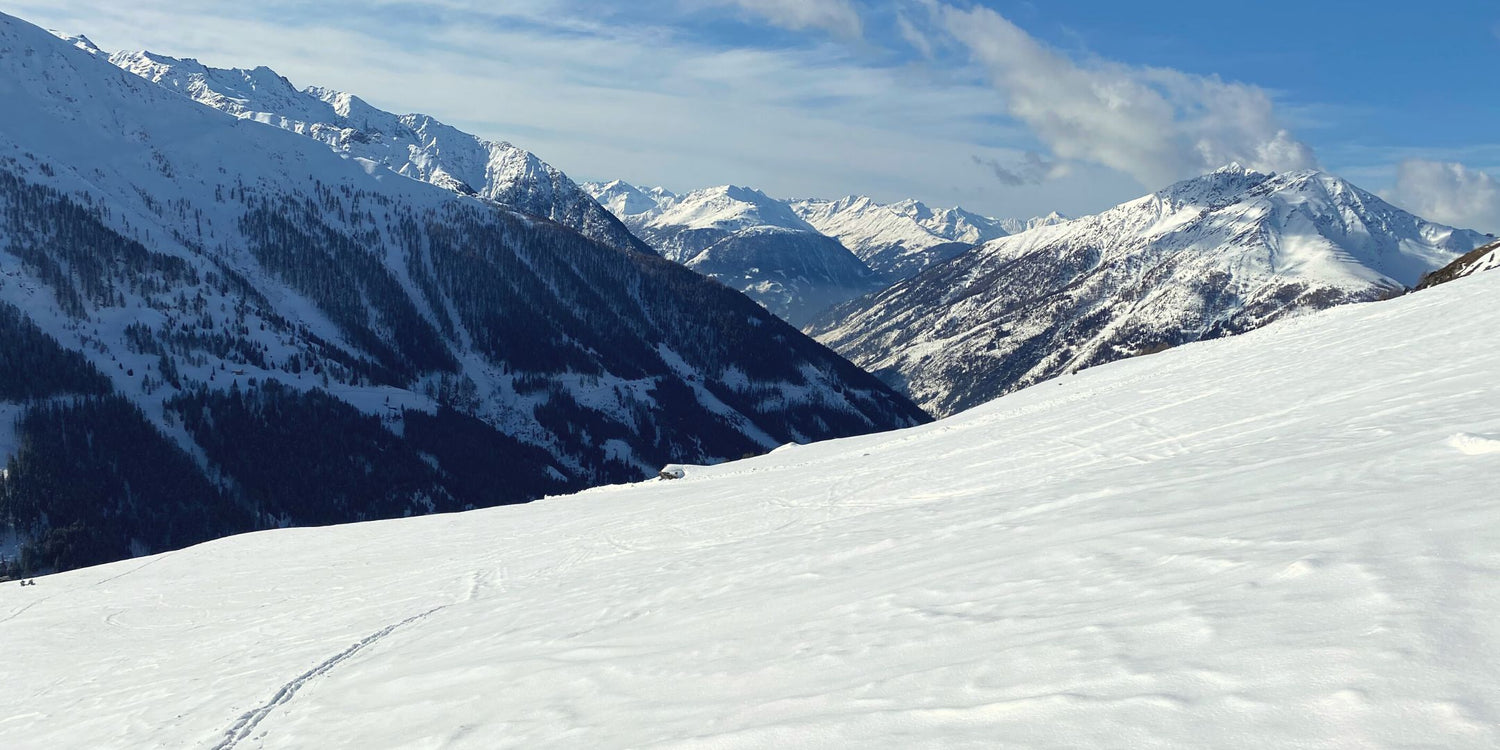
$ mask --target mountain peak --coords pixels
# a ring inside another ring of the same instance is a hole
[[[82,35],[71,35],[61,31],[49,29],[48,32],[59,39],[73,45],[73,46],[94,56],[103,57],[107,56],[95,43],[86,36]]]
[[[650,217],[663,209],[664,191],[650,194],[630,183],[617,179],[604,184],[594,183],[586,183],[581,187],[609,211],[623,220],[639,221],[641,217]]]
[[[179,59],[148,52],[120,52],[108,59],[119,68],[230,115],[279,127],[318,140],[334,150],[371,161],[401,175],[465,195],[476,195],[565,225],[620,251],[651,252],[625,226],[562,173],[530,153],[505,142],[482,139],[420,114],[399,115],[379,109],[353,94],[317,86],[298,89],[291,81],[265,65],[245,70],[209,68],[192,59]]]
[[[1247,168],[1237,161],[1232,161],[1227,164],[1213,171],[1212,174],[1220,174],[1243,175],[1256,171]]]
[[[1159,198],[1173,205],[1195,205],[1214,206],[1230,202],[1238,196],[1261,185],[1275,176],[1246,168],[1237,163],[1231,163],[1212,172],[1178,182],[1155,194]]]
[[[1175,184],[1159,192],[1047,230],[1028,231],[984,245],[812,325],[826,343],[869,371],[888,372],[933,413],[947,414],[1065,372],[1190,341],[1248,331],[1280,318],[1341,304],[1384,298],[1480,244],[1479,235],[1421,220],[1326,172],[1307,170],[1272,175],[1233,166]],[[1045,334],[1012,335],[1020,331],[1041,331]]]

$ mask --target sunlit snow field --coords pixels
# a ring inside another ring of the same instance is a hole
[[[166,555],[0,586],[0,748],[516,747],[1184,747],[1500,747],[1500,277],[1490,272],[1393,301],[1342,308],[1248,334],[1101,367],[1031,388],[925,428],[781,450],[767,457],[689,471],[686,477],[459,515],[242,536]]]

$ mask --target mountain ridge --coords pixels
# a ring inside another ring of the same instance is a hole
[[[300,89],[265,65],[250,70],[209,68],[196,61],[143,52],[121,51],[106,57],[113,65],[205,105],[238,117],[268,124],[319,140],[335,150],[383,163],[397,173],[461,194],[476,195],[561,223],[616,249],[632,252],[653,252],[563,173],[532,154],[509,143],[491,141],[463,132],[424,114],[398,115],[373,107],[355,95],[316,86]]]
[[[1000,221],[979,216],[960,209],[933,209],[918,201],[908,200],[893,204],[880,204],[865,196],[851,196],[836,200],[803,199],[789,202],[795,212],[820,231],[841,241],[874,270],[894,280],[912,276],[929,266],[949,259],[975,245],[1007,234]]]
[[[585,183],[584,188],[662,255],[745,293],[797,327],[825,309],[882,288],[888,282],[835,238],[828,237],[803,219],[790,205],[755,189],[731,185],[711,187],[679,195],[661,188],[641,189],[619,180],[606,183]]]
[[[1394,295],[1480,242],[1480,234],[1426,222],[1332,175],[1316,170],[1269,175],[1234,165],[1188,180],[1098,214],[996,240],[871,296],[830,311],[806,328],[821,340],[908,392],[932,412],[948,414],[1066,372],[1195,340],[1243,332],[1289,314]]]
[[[652,253],[623,252],[550,220],[398,174],[379,162],[340,153],[311,138],[202,105],[1,13],[0,94],[0,336],[24,344],[40,373],[10,373],[25,400],[1,399],[0,445],[14,451],[0,490],[0,523],[20,538],[22,571],[53,570],[168,549],[258,527],[355,521],[523,501],[586,485],[642,478],[669,461],[732,459],[785,444],[927,421],[911,403],[743,296]],[[29,386],[38,379],[59,385],[39,396]],[[174,468],[159,477],[140,471],[151,464]]]

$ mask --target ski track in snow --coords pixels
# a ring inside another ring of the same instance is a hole
[[[281,686],[269,701],[253,710],[242,714],[230,728],[225,731],[223,739],[213,746],[211,750],[230,750],[255,734],[255,730],[276,710],[290,703],[301,690],[314,680],[326,675],[337,667],[400,630],[416,624],[454,606],[478,599],[483,590],[492,585],[494,572],[476,569],[467,576],[467,584],[463,595],[452,603],[436,606],[387,626],[365,637]],[[103,583],[127,575],[147,566],[147,564],[99,582]],[[263,741],[267,733],[263,732],[257,738]],[[160,561],[164,556],[152,558],[151,562]]]
[[[213,746],[213,750],[229,750],[251,736],[264,720],[277,709],[291,702],[298,692],[311,681],[326,674],[365,649],[381,641],[397,630],[425,619],[451,605],[443,605],[412,616],[384,628],[364,638],[282,686],[267,703],[242,715],[224,734],[224,739]]]

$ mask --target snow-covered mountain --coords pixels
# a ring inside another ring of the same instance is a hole
[[[1489,332],[1500,328],[1500,274],[1487,273],[1391,301],[1326,311],[1250,333],[1086,371],[921,428],[804,446],[713,468],[688,467],[684,480],[605,488],[524,506],[368,524],[250,534],[158,557],[0,585],[0,680],[11,708],[0,725],[4,748],[191,747],[623,747],[1096,748],[1492,748],[1500,746],[1500,504],[1494,502],[1500,447],[1500,346]]]
[[[1245,332],[1287,315],[1394,295],[1486,240],[1482,235],[1421,220],[1332,175],[1312,170],[1271,175],[1232,166],[1086,218],[1036,228],[977,248],[905,282],[830,312],[808,327],[820,340],[906,391],[934,414],[949,414],[1057,375],[1199,339]]]
[[[299,89],[269,68],[223,69],[207,67],[192,59],[179,59],[151,53],[126,51],[107,56],[109,61],[125,70],[236,117],[270,124],[313,138],[354,157],[381,163],[397,173],[466,195],[478,195],[557,222],[618,250],[650,252],[618,219],[560,171],[526,151],[508,143],[487,141],[420,114],[397,115],[378,109],[350,94],[317,87]],[[87,50],[92,45],[85,40],[69,39]]]
[[[798,215],[822,233],[837,239],[874,270],[894,280],[910,277],[931,265],[947,260],[977,244],[1007,235],[999,221],[972,214],[959,208],[934,210],[919,202],[910,200],[894,204],[880,204],[866,197],[848,197],[838,200],[803,199],[788,203]]]
[[[668,461],[721,461],[781,445],[909,425],[927,419],[911,403],[741,295],[653,254],[620,251],[562,225],[400,175],[381,162],[331,150],[313,139],[201,105],[17,19],[0,14],[0,353],[0,446],[14,452],[0,494],[0,548],[17,530],[26,569],[65,568],[167,549],[250,528],[342,522],[519,501],[595,483],[641,478]]]
[[[1485,271],[1500,269],[1500,242],[1493,242],[1468,253],[1444,267],[1425,276],[1418,285],[1416,289],[1425,289]]]
[[[800,326],[824,310],[884,287],[889,281],[871,269],[836,239],[828,238],[798,216],[789,205],[752,188],[723,186],[677,195],[660,188],[641,189],[619,180],[608,183],[587,183],[583,187],[663,256],[675,260],[747,294],[787,321]]]
[[[606,183],[584,183],[580,186],[604,207],[634,230],[638,230],[663,211],[669,208],[679,200],[679,196],[661,187],[642,188],[618,180]]]
[[[687,267],[743,292],[792,325],[801,327],[826,309],[885,287],[888,282],[867,267],[836,240],[817,233],[771,226],[754,226],[737,231],[705,249],[686,263]]]
[[[1017,234],[1040,227],[1057,225],[1071,220],[1071,218],[1055,211],[1046,215],[1025,220],[1013,218],[1004,219],[1000,220],[1000,226],[1009,234]]]
[[[802,220],[785,204],[756,189],[734,186],[721,186],[694,191],[662,202],[660,208],[650,214],[640,226],[639,235],[666,258],[686,263],[711,246],[742,230],[769,227],[800,232],[817,233],[816,229]]]

